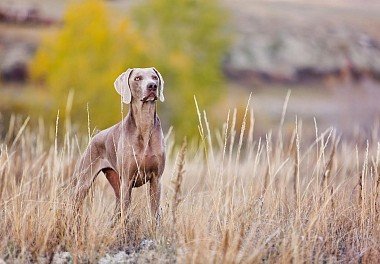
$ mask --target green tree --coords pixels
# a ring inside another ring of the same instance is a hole
[[[198,133],[197,124],[198,124],[193,95],[197,96],[198,102],[202,108],[210,109],[217,102],[225,88],[221,67],[223,56],[226,50],[228,42],[226,27],[226,13],[217,0],[147,0],[135,8],[132,13],[137,26],[148,41],[149,47],[147,51],[148,59],[154,65],[163,73],[167,87],[165,96],[167,100],[163,106],[165,113],[169,116],[169,120],[174,124],[176,133],[180,137],[187,135],[191,136]]]
[[[32,77],[36,80],[43,80],[46,92],[51,96],[54,107],[58,106],[63,114],[65,108],[68,94],[70,90],[74,91],[74,97],[71,114],[74,122],[82,122],[87,120],[87,103],[89,104],[90,114],[92,124],[100,128],[113,124],[120,119],[120,99],[113,87],[113,83],[117,76],[130,65],[139,65],[144,62],[144,52],[146,48],[145,42],[141,38],[132,28],[128,19],[110,21],[110,16],[104,3],[99,0],[87,0],[70,4],[64,17],[63,26],[56,32],[46,37],[39,48],[35,57],[30,66]],[[83,124],[82,128],[87,127]]]

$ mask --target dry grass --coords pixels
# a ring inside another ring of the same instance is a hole
[[[120,224],[112,225],[110,217],[114,207],[113,192],[100,174],[83,209],[83,223],[79,225],[71,209],[71,202],[66,187],[70,180],[74,164],[87,140],[86,136],[77,139],[69,130],[64,136],[57,136],[55,129],[47,130],[42,123],[34,129],[17,119],[13,119],[9,131],[0,144],[0,257],[9,263],[44,262],[57,262],[57,252],[70,252],[69,257],[80,262],[97,262],[107,254],[111,255],[121,251],[126,255],[134,255],[134,262],[193,262],[197,263],[316,262],[376,262],[380,257],[379,195],[380,189],[380,145],[378,137],[368,141],[364,139],[341,139],[331,130],[319,132],[316,125],[314,137],[302,134],[302,122],[297,120],[291,135],[281,132],[283,117],[276,137],[270,131],[266,137],[254,140],[254,121],[253,112],[247,105],[242,128],[236,128],[236,111],[231,112],[221,128],[210,131],[205,114],[198,110],[201,136],[200,145],[192,142],[178,150],[171,136],[167,141],[168,162],[162,181],[164,188],[162,199],[162,219],[159,227],[155,228],[148,216],[146,186],[134,191],[132,208],[126,226]],[[141,241],[153,240],[154,246],[142,250]]]

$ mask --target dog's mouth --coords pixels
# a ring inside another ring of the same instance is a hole
[[[148,95],[141,99],[142,102],[154,101],[153,102],[157,100],[158,99],[156,93],[154,92],[150,92]]]

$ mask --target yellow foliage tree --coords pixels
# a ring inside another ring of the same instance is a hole
[[[87,102],[89,107],[91,122],[96,127],[103,128],[120,120],[121,116],[121,110],[120,99],[113,87],[113,83],[117,76],[130,65],[141,65],[145,60],[145,45],[138,34],[132,29],[130,21],[126,19],[111,23],[107,8],[101,0],[86,0],[81,2],[70,5],[64,17],[64,26],[55,33],[46,37],[39,48],[35,57],[30,66],[32,78],[36,80],[42,80],[46,90],[51,96],[54,106],[58,106],[63,114],[66,106],[67,97],[71,89],[74,93],[74,97],[71,114],[75,122],[82,122],[87,120]]]
[[[103,128],[120,120],[120,100],[113,87],[113,83],[118,74],[129,67],[139,67],[156,66],[163,75],[167,86],[165,97],[167,99],[160,111],[166,126],[173,124],[178,138],[185,135],[192,136],[197,134],[197,117],[193,98],[195,94],[202,108],[210,108],[218,100],[224,88],[221,67],[222,58],[226,48],[227,40],[224,28],[225,14],[216,0],[191,1],[157,0],[147,0],[134,7],[131,15],[138,30],[133,29],[132,24],[127,18],[120,21],[114,18],[110,22],[110,16],[104,3],[99,0],[86,0],[70,5],[66,13],[63,26],[54,34],[44,39],[31,65],[32,79],[42,80],[48,93],[52,98],[54,107],[58,106],[64,110],[70,89],[75,92],[71,115],[74,122],[84,122],[87,118],[86,106],[88,102],[92,126]]]

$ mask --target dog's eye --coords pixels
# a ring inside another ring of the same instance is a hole
[[[138,76],[134,78],[135,81],[139,81],[143,78],[140,76]]]
[[[156,76],[152,76],[153,81],[154,80],[157,80],[159,78]]]

